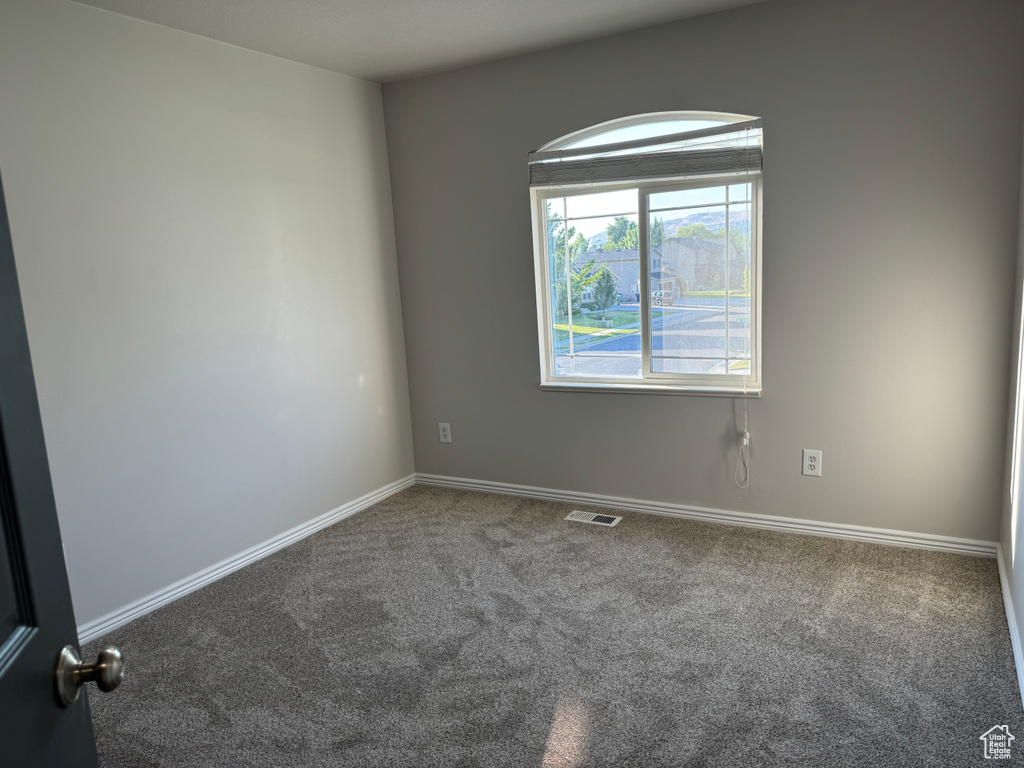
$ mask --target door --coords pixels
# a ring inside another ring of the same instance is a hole
[[[0,765],[10,768],[96,768],[97,761],[86,695],[82,695],[65,707],[59,699],[55,671],[63,646],[78,642],[29,352],[4,195],[0,183],[0,524],[0,706]]]

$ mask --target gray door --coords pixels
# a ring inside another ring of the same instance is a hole
[[[3,189],[0,184],[0,538],[0,734],[0,765],[10,768],[95,768],[97,763],[87,699],[84,694],[65,707],[58,696],[55,671],[63,646],[78,643],[24,322]]]

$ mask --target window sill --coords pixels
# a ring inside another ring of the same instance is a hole
[[[708,387],[652,384],[572,382],[545,382],[540,385],[541,390],[553,391],[642,394],[692,395],[705,396],[761,398],[761,387],[748,387],[746,391],[730,387],[706,386]]]

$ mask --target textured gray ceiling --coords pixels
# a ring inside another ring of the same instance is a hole
[[[391,81],[638,28],[757,1],[753,0],[75,0],[82,3],[269,54],[376,81]]]

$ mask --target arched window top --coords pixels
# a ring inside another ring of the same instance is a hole
[[[754,116],[729,113],[693,111],[670,111],[644,114],[615,119],[568,134],[541,147],[539,151],[545,152],[554,150],[575,149],[650,139],[757,120]]]
[[[606,122],[562,137],[529,154],[531,186],[623,181],[761,171],[762,120],[748,115],[707,112],[662,112],[637,115]]]

